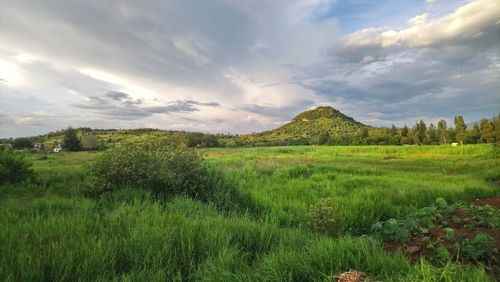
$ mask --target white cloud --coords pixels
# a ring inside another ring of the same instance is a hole
[[[330,14],[339,2],[335,0],[256,1],[235,1],[219,0],[198,2],[153,0],[148,2],[128,1],[52,1],[4,0],[0,12],[0,93],[2,97],[0,137],[44,132],[72,125],[96,127],[151,127],[220,132],[251,132],[272,128],[307,108],[327,103],[361,120],[385,124],[390,120],[405,120],[420,114],[431,117],[436,113],[443,117],[443,108],[489,114],[498,107],[499,71],[499,32],[499,1],[479,0],[463,2],[461,7],[446,15],[438,14],[441,4],[431,7],[408,5],[407,10],[401,11],[409,20],[405,26],[379,27],[363,22],[359,24],[367,27],[340,39],[337,34],[338,25],[342,26],[343,15],[333,19]],[[349,10],[357,19],[375,18],[380,12],[375,8],[369,12]],[[110,93],[126,93],[126,100],[106,100]],[[425,105],[434,95],[442,95],[435,105]],[[444,95],[446,89],[455,89],[456,97]],[[412,103],[405,107],[410,112],[400,112],[405,103]],[[43,111],[49,115],[34,115]],[[403,22],[399,19],[384,22]],[[468,102],[467,96],[476,97]]]
[[[345,41],[345,48],[357,48],[371,46],[377,46],[384,48],[399,46],[418,47],[422,47],[434,45],[453,40],[459,41],[465,38],[469,38],[494,25],[500,18],[500,1],[496,0],[473,0],[458,8],[452,13],[439,18],[428,20],[428,14],[419,15],[409,20],[410,27],[398,30],[381,28],[369,28],[358,31],[348,36]]]

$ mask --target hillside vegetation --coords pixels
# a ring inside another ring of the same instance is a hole
[[[480,123],[474,123],[468,128],[462,116],[456,116],[454,120],[454,127],[447,125],[446,120],[440,120],[436,127],[433,123],[427,124],[422,120],[416,122],[414,126],[384,128],[365,125],[329,106],[324,106],[301,113],[295,117],[291,121],[276,129],[259,133],[236,135],[165,130],[145,128],[124,130],[80,128],[75,131],[80,139],[84,150],[103,150],[125,141],[135,141],[168,138],[182,139],[190,147],[208,148],[221,147],[251,147],[297,145],[447,145],[453,142],[460,144],[495,143],[500,143],[500,115],[491,119],[482,119]],[[73,133],[73,129],[69,128],[34,137],[10,139],[0,139],[0,145],[11,144],[15,149],[33,148],[35,144],[43,144],[43,149],[49,151],[58,144],[63,144],[66,150],[74,151],[69,144],[65,145],[68,133]]]

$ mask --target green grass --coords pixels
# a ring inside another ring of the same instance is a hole
[[[363,271],[380,281],[493,281],[480,267],[464,266],[451,262],[439,267],[423,260],[412,264],[401,254],[388,254],[382,249],[380,241],[364,235],[373,223],[386,218],[401,218],[417,208],[429,206],[440,196],[449,202],[464,201],[499,194],[492,181],[500,179],[500,161],[488,145],[471,145],[462,147],[417,146],[401,147],[281,147],[234,149],[212,149],[203,151],[208,161],[220,169],[245,193],[258,203],[262,211],[249,213],[221,211],[212,205],[181,198],[168,201],[156,200],[148,193],[132,188],[119,191],[99,199],[85,197],[78,191],[87,174],[87,166],[94,155],[90,153],[49,154],[47,160],[37,153],[32,156],[38,177],[34,184],[0,185],[0,281],[107,281],[111,280],[146,281],[326,281],[330,277],[352,269]],[[341,223],[342,235],[331,237],[311,232],[307,226],[307,209],[322,197],[331,197]]]

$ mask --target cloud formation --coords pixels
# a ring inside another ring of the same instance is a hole
[[[470,121],[496,114],[500,105],[500,5],[498,0],[442,1],[401,2],[393,0],[371,1],[300,0],[292,1],[167,1],[155,0],[146,2],[124,1],[47,1],[5,0],[0,11],[0,123],[0,137],[38,134],[72,125],[106,128],[154,127],[172,129],[241,133],[265,130],[278,126],[300,112],[319,105],[330,105],[366,124],[387,126],[393,123],[401,125],[421,118],[432,121],[442,118],[450,120],[455,114],[462,114]]]
[[[133,99],[131,95],[123,92],[113,91],[109,91],[100,97],[94,96],[87,97],[84,101],[70,104],[71,107],[92,111],[94,113],[100,114],[119,119],[135,119],[150,116],[154,114],[164,114],[178,112],[184,112],[182,113],[199,111],[199,106],[212,107],[216,107],[221,106],[216,102],[207,102],[207,103],[191,100],[179,100],[160,106],[147,106],[143,105],[143,100],[139,99]]]
[[[433,19],[429,19],[429,14],[425,13],[414,17],[408,20],[408,27],[398,30],[382,28],[368,28],[353,33],[346,37],[343,44],[345,49],[371,48],[410,47],[408,48],[444,45],[451,45],[460,44],[472,39],[477,39],[486,33],[490,36],[497,37],[500,30],[500,2],[489,0],[478,0],[471,1],[445,16]]]

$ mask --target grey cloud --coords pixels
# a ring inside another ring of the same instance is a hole
[[[114,91],[110,91],[101,97],[93,96],[87,97],[87,101],[85,102],[72,103],[70,106],[81,109],[88,110],[107,116],[126,119],[130,120],[144,118],[156,114],[181,113],[199,111],[199,106],[216,107],[220,105],[215,102],[201,102],[193,100],[179,100],[168,103],[163,106],[142,106],[142,100],[133,100],[130,94]]]
[[[181,113],[184,119],[176,116],[177,126],[202,130],[205,125],[210,130],[239,132],[268,129],[270,123],[263,125],[250,120],[242,121],[248,113],[274,121],[283,121],[317,103],[329,103],[357,119],[374,125],[397,121],[413,120],[418,117],[449,117],[459,112],[472,120],[495,114],[500,106],[500,76],[498,69],[500,62],[500,25],[479,19],[479,23],[458,36],[447,37],[437,32],[426,32],[424,39],[431,35],[429,44],[415,44],[412,38],[399,32],[394,43],[383,45],[381,34],[386,28],[374,28],[364,38],[368,44],[347,44],[348,37],[337,39],[335,21],[309,23],[303,9],[297,14],[289,12],[302,8],[303,1],[147,1],[48,1],[4,0],[0,12],[0,59],[15,62],[17,53],[28,53],[40,58],[18,67],[29,82],[21,88],[10,87],[6,77],[0,77],[1,111],[21,118],[36,110],[46,110],[57,115],[44,119],[47,129],[69,123],[101,127],[162,125],[162,114]],[[80,70],[85,68],[105,72],[122,78],[123,83],[146,89],[160,100],[147,96],[128,95],[136,88],[82,74]],[[220,107],[216,102],[199,101],[223,101],[233,115],[222,126],[211,123],[203,116],[205,107]],[[253,97],[260,91],[285,97],[272,104],[256,103],[265,99]],[[241,86],[227,78],[226,74],[233,69],[244,78]],[[11,125],[8,130],[13,132],[29,126]],[[298,97],[308,97],[302,101],[294,101]],[[197,118],[189,122],[189,113]],[[405,31],[407,27],[400,27],[397,31]],[[293,94],[282,89],[293,89]]]
[[[109,91],[109,92],[105,94],[105,96],[117,101],[120,101],[126,99],[130,99],[130,95],[126,93],[115,91]]]
[[[254,104],[246,104],[239,107],[239,109],[256,114],[268,116],[278,118],[282,121],[288,120],[295,115],[303,111],[309,107],[315,104],[312,100],[303,99],[301,100],[297,100],[291,101],[290,105],[286,106],[279,107],[275,106],[266,106]]]

